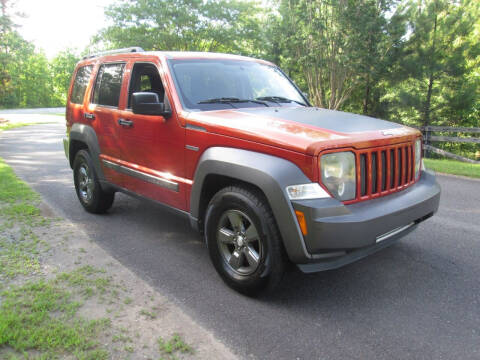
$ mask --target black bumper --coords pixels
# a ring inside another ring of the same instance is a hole
[[[302,271],[307,272],[321,271],[339,267],[364,257],[385,247],[414,229],[418,223],[433,215],[438,210],[440,195],[440,188],[433,173],[424,170],[418,183],[400,192],[379,198],[350,205],[345,205],[334,199],[305,200],[292,202],[294,209],[302,211],[305,215],[307,222],[308,234],[304,238],[306,247],[312,258],[304,264],[297,265]]]

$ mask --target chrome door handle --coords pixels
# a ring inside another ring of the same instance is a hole
[[[84,118],[89,120],[93,120],[95,119],[95,115],[91,113],[84,113]]]
[[[121,119],[118,119],[118,124],[122,126],[126,126],[129,127],[133,126],[133,121],[124,119],[119,118]]]

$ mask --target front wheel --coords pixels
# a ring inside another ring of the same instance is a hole
[[[205,221],[205,234],[211,260],[216,269],[228,286],[240,292],[249,295],[255,295],[275,287],[281,279],[285,270],[286,258],[284,249],[274,217],[268,204],[262,193],[253,188],[237,186],[232,186],[220,190],[211,200],[207,209]]]
[[[79,150],[75,157],[73,169],[74,171],[74,181],[77,195],[80,202],[87,211],[93,213],[104,213],[112,206],[115,196],[114,192],[107,192],[102,189],[93,165],[93,162],[87,150]]]

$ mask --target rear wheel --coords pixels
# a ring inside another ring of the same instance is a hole
[[[81,150],[76,153],[74,164],[74,180],[77,196],[81,204],[88,212],[95,213],[104,213],[112,206],[114,199],[114,192],[107,192],[102,189],[95,171],[92,160],[87,150]]]
[[[210,256],[213,264],[227,285],[240,292],[249,295],[255,295],[275,287],[281,279],[285,269],[286,257],[275,220],[270,208],[263,195],[254,188],[239,186],[232,186],[221,190],[213,197],[208,206],[205,221],[205,233]]]

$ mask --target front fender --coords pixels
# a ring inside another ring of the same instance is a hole
[[[266,197],[272,210],[281,234],[286,251],[291,261],[295,263],[302,263],[310,259],[310,255],[307,251],[302,234],[295,215],[294,210],[286,192],[286,187],[290,185],[310,183],[310,179],[293,163],[284,159],[269,155],[246,150],[223,147],[214,147],[206,150],[201,156],[195,173],[190,202],[191,208],[191,217],[196,220],[199,216],[203,184],[207,176],[213,174],[225,176],[253,184],[260,188]]]

